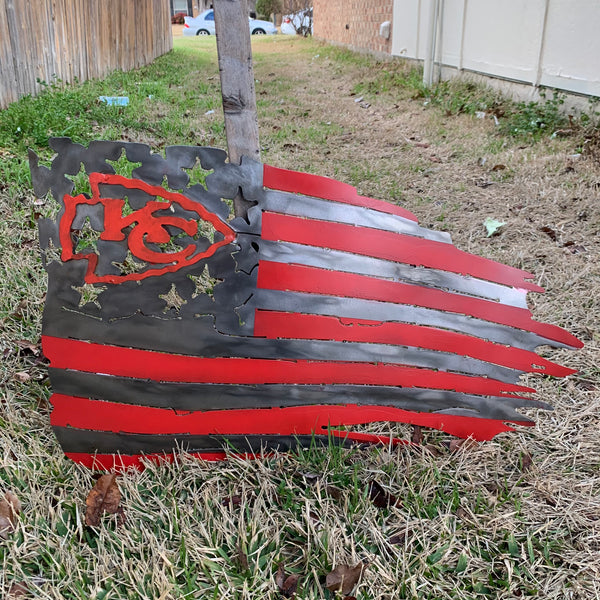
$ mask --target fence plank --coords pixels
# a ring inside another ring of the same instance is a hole
[[[0,85],[6,88],[5,94],[8,102],[12,101],[16,99],[16,81],[9,28],[9,21],[4,5],[0,10]]]

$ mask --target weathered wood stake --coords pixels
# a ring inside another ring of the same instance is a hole
[[[260,160],[257,116],[250,33],[248,19],[247,0],[215,0],[214,5],[216,34],[222,98],[229,158],[231,163],[240,164],[242,155]],[[251,203],[244,200],[240,192],[234,201],[235,216],[245,216]]]

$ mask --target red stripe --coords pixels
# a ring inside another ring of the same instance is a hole
[[[414,412],[391,407],[349,404],[345,405],[310,405],[283,408],[180,412],[175,410],[140,406],[53,394],[51,400],[53,407],[50,423],[54,426],[130,434],[211,435],[326,435],[330,427],[360,425],[379,422],[400,422],[432,427],[460,437],[473,437],[478,440],[488,440],[501,431],[511,430],[502,421],[436,413]]]
[[[263,383],[306,384],[347,384],[386,385],[435,389],[446,389],[475,394],[515,397],[511,392],[536,392],[531,388],[503,382],[488,378],[475,377],[392,364],[382,364],[320,361],[231,358],[205,358],[167,354],[159,352],[102,345],[81,341],[42,336],[43,352],[54,368],[172,382],[221,383],[244,384]]]
[[[534,278],[533,274],[481,257],[462,251],[450,244],[393,232],[305,218],[268,212],[264,212],[262,218],[261,237],[266,240],[291,242],[342,251],[389,260],[415,266],[422,266],[475,277],[482,279],[533,291],[544,292],[543,288],[524,280]]]
[[[424,348],[461,355],[528,372],[535,372],[558,377],[566,376],[577,371],[562,366],[547,360],[533,352],[490,342],[464,334],[423,326],[400,323],[337,318],[328,316],[256,310],[254,325],[256,336],[269,338],[331,340],[388,344]]]
[[[165,462],[169,463],[173,462],[175,458],[175,454],[140,454],[134,455],[112,454],[97,454],[65,452],[65,456],[77,463],[94,470],[117,471],[119,472],[134,468],[140,470],[145,469],[146,463],[148,461],[159,464]],[[212,461],[223,460],[228,458],[224,451],[219,453],[189,453],[188,455],[208,461]]]
[[[328,270],[309,266],[260,261],[257,286],[264,289],[302,292],[372,300],[410,305],[468,315],[491,322],[518,328],[536,333],[543,337],[575,347],[581,347],[582,343],[569,333],[557,326],[534,321],[527,309],[504,305],[494,302],[409,284],[399,283],[367,276]]]
[[[268,188],[282,191],[302,194],[314,197],[372,209],[385,213],[397,215],[412,221],[417,221],[415,215],[403,208],[385,201],[370,198],[358,195],[356,189],[350,185],[325,177],[278,168],[263,164],[263,185]]]

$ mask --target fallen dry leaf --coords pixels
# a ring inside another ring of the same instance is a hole
[[[86,498],[86,504],[85,523],[89,526],[96,527],[99,525],[101,516],[105,512],[118,515],[119,525],[124,521],[124,513],[122,507],[120,506],[121,494],[116,481],[117,473],[102,475],[98,480],[95,485]]]
[[[311,485],[315,484],[319,479],[320,481],[321,476],[320,474],[313,472],[304,472],[299,474],[305,479],[307,483]]]
[[[539,230],[547,235],[553,241],[557,241],[558,235],[557,231],[554,229],[548,226],[543,226],[539,228]]]
[[[533,464],[533,460],[530,454],[526,452],[524,452],[521,456],[521,471],[524,472],[528,471],[532,468]]]
[[[476,181],[475,180],[475,185],[482,188],[486,188],[492,186],[493,184],[493,182],[484,179],[480,179]]]
[[[407,532],[403,532],[393,535],[388,539],[388,543],[393,545],[397,545],[402,544],[404,543],[407,537]]]
[[[432,456],[436,457],[441,456],[442,453],[439,448],[432,444],[427,444],[421,447],[424,447],[422,448],[428,451]]]
[[[327,575],[325,584],[327,589],[332,592],[340,592],[344,596],[349,594],[359,581],[366,566],[363,562],[358,562],[355,566],[351,567],[347,565],[340,565],[336,567]]]
[[[343,497],[343,490],[338,487],[331,485],[325,485],[324,490],[328,496],[332,497],[334,499],[340,501]]]
[[[0,539],[7,539],[8,535],[14,531],[14,527],[11,522],[8,518],[0,515]]]
[[[237,544],[236,551],[236,560],[239,566],[242,571],[249,571],[249,564],[247,555],[244,551],[240,543]]]
[[[281,589],[286,577],[285,572],[285,567],[283,562],[279,563],[277,572],[275,578],[275,582],[278,588]]]
[[[373,480],[369,483],[369,496],[374,505],[379,508],[386,508],[390,506],[398,506],[401,502],[397,497],[385,491],[381,485],[377,481]]]
[[[577,254],[586,252],[587,251],[586,247],[582,245],[578,245],[573,241],[568,241],[563,244],[562,243],[562,247],[566,249],[573,254]]]
[[[29,595],[29,590],[26,584],[21,582],[15,582],[10,586],[8,593],[7,600],[19,598],[25,598]]]
[[[23,317],[23,312],[27,306],[28,304],[26,299],[22,299],[18,304],[15,310],[11,315],[13,317],[17,319],[22,319]]]
[[[462,520],[469,519],[470,515],[468,511],[465,509],[459,506],[456,510],[456,515],[458,518]]]
[[[26,383],[30,381],[31,377],[31,375],[30,375],[26,372],[20,371],[22,372],[18,372],[14,373],[13,378],[17,381],[21,383]]]
[[[450,452],[455,452],[462,448],[463,451],[467,451],[474,448],[478,446],[478,442],[472,438],[463,439],[453,440],[449,443],[449,448]]]
[[[281,593],[287,598],[293,598],[297,590],[298,583],[299,579],[299,575],[293,574],[288,576],[285,580],[281,589]]]
[[[359,581],[363,572],[366,568],[365,564],[360,562],[352,567],[345,565],[339,565],[329,573],[325,579],[325,587],[331,592],[341,592],[344,596],[348,595]]]
[[[4,497],[7,503],[11,505],[14,512],[18,515],[22,511],[22,506],[20,501],[14,492],[10,491],[7,491]]]
[[[423,436],[422,429],[419,425],[414,425],[413,428],[412,436],[411,437],[411,441],[413,444],[420,445],[423,443]]]
[[[8,490],[0,500],[0,538],[7,539],[8,535],[15,531],[17,520],[22,508],[21,503],[16,495],[16,494]]]
[[[26,340],[16,340],[14,343],[20,351],[24,354],[30,353],[37,357],[41,351],[41,346],[38,344],[34,344]]]
[[[233,495],[222,498],[221,503],[222,505],[227,507],[230,508],[234,507],[239,506],[242,504],[242,497],[239,495]]]
[[[281,594],[286,598],[293,598],[297,590],[299,575],[293,574],[286,576],[284,563],[280,563],[275,578],[276,584]]]

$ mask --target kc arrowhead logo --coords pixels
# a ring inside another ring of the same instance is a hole
[[[91,173],[89,179],[92,192],[91,198],[83,194],[75,196],[64,195],[65,210],[60,222],[59,231],[62,250],[61,258],[64,262],[84,259],[89,262],[84,281],[88,283],[110,283],[115,284],[127,281],[136,281],[177,271],[212,256],[219,248],[232,242],[236,236],[235,232],[215,214],[209,212],[200,204],[179,193],[170,192],[162,187],[149,185],[142,181],[111,174]],[[92,251],[77,252],[72,233],[78,207],[83,205],[102,205],[104,213],[103,226],[99,239],[108,242],[121,242],[126,240],[128,249],[136,260],[151,266],[143,271],[119,275],[99,275],[96,271],[99,255]],[[157,199],[147,202],[142,209],[125,212],[126,202],[123,198],[104,197],[110,185],[143,192]],[[201,247],[193,241],[200,231],[199,224],[204,220],[224,237],[210,244],[208,248]],[[169,245],[175,230],[187,235],[189,242],[184,248],[173,251],[159,251],[161,245]],[[173,214],[176,208],[191,216],[184,217]]]

